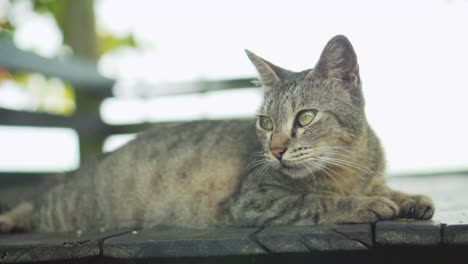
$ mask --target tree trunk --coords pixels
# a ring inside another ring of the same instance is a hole
[[[97,40],[94,9],[94,0],[69,0],[65,2],[64,11],[63,30],[64,42],[71,47],[75,55],[93,61],[97,61]]]
[[[98,40],[96,30],[94,8],[94,0],[65,0],[63,15],[63,30],[64,42],[72,48],[74,55],[91,61],[96,62],[98,58]],[[85,131],[77,131],[80,138],[80,161],[87,160],[102,152],[102,146],[104,139],[104,134],[98,134],[91,136]],[[99,115],[99,108],[102,98],[93,94],[89,94],[84,92],[76,93],[76,101],[77,109],[81,114]]]

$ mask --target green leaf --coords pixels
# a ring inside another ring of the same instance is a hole
[[[106,35],[98,35],[99,47],[99,51],[98,53],[99,57],[113,50],[115,50],[121,47],[127,46],[128,47],[137,47],[138,45],[132,33],[124,37],[120,38],[109,34],[104,34]]]

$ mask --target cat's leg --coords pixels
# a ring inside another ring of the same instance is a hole
[[[409,194],[391,189],[382,181],[376,181],[370,185],[369,191],[371,195],[379,195],[387,197],[394,202],[400,207],[400,212],[398,216],[399,218],[403,218],[424,220],[431,219],[435,211],[435,207],[432,199],[427,196],[423,195],[415,195]]]
[[[27,202],[23,202],[14,208],[12,210],[0,215],[0,233],[4,233],[9,232],[16,230],[27,231],[32,228],[32,219],[33,205]]]
[[[371,223],[382,220],[394,219],[399,213],[399,207],[388,198],[381,196],[348,196],[329,194],[318,194],[314,193],[304,194],[294,194],[274,188],[266,189],[259,188],[237,194],[228,201],[226,205],[234,225],[247,226],[259,226],[292,224],[299,225],[346,223]]]

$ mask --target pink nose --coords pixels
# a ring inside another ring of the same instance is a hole
[[[275,148],[271,149],[271,153],[279,160],[281,160],[283,155],[287,150],[287,148],[285,147],[283,148]]]

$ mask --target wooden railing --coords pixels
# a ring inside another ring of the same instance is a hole
[[[73,115],[68,117],[42,113],[12,110],[0,107],[0,125],[13,126],[56,127],[73,129],[79,134],[80,150],[80,160],[84,161],[89,158],[101,153],[103,143],[106,137],[114,134],[133,133],[144,130],[150,123],[145,123],[134,125],[108,125],[100,118],[99,109],[102,101],[106,98],[113,96],[112,87],[116,84],[114,80],[101,76],[97,71],[96,66],[92,63],[75,58],[68,60],[46,59],[29,52],[19,50],[9,41],[0,39],[0,67],[10,72],[31,72],[40,73],[49,77],[56,77],[66,81],[74,87],[76,100],[76,111]],[[156,86],[147,87],[145,94],[138,94],[142,97],[148,97],[195,93],[204,93],[218,90],[248,88],[253,86],[253,78],[241,78],[239,79],[217,80],[203,80],[191,82],[161,84]],[[0,182],[5,181],[9,182],[7,175],[18,175],[18,173],[1,173]],[[21,177],[25,179],[27,173],[21,173]]]

